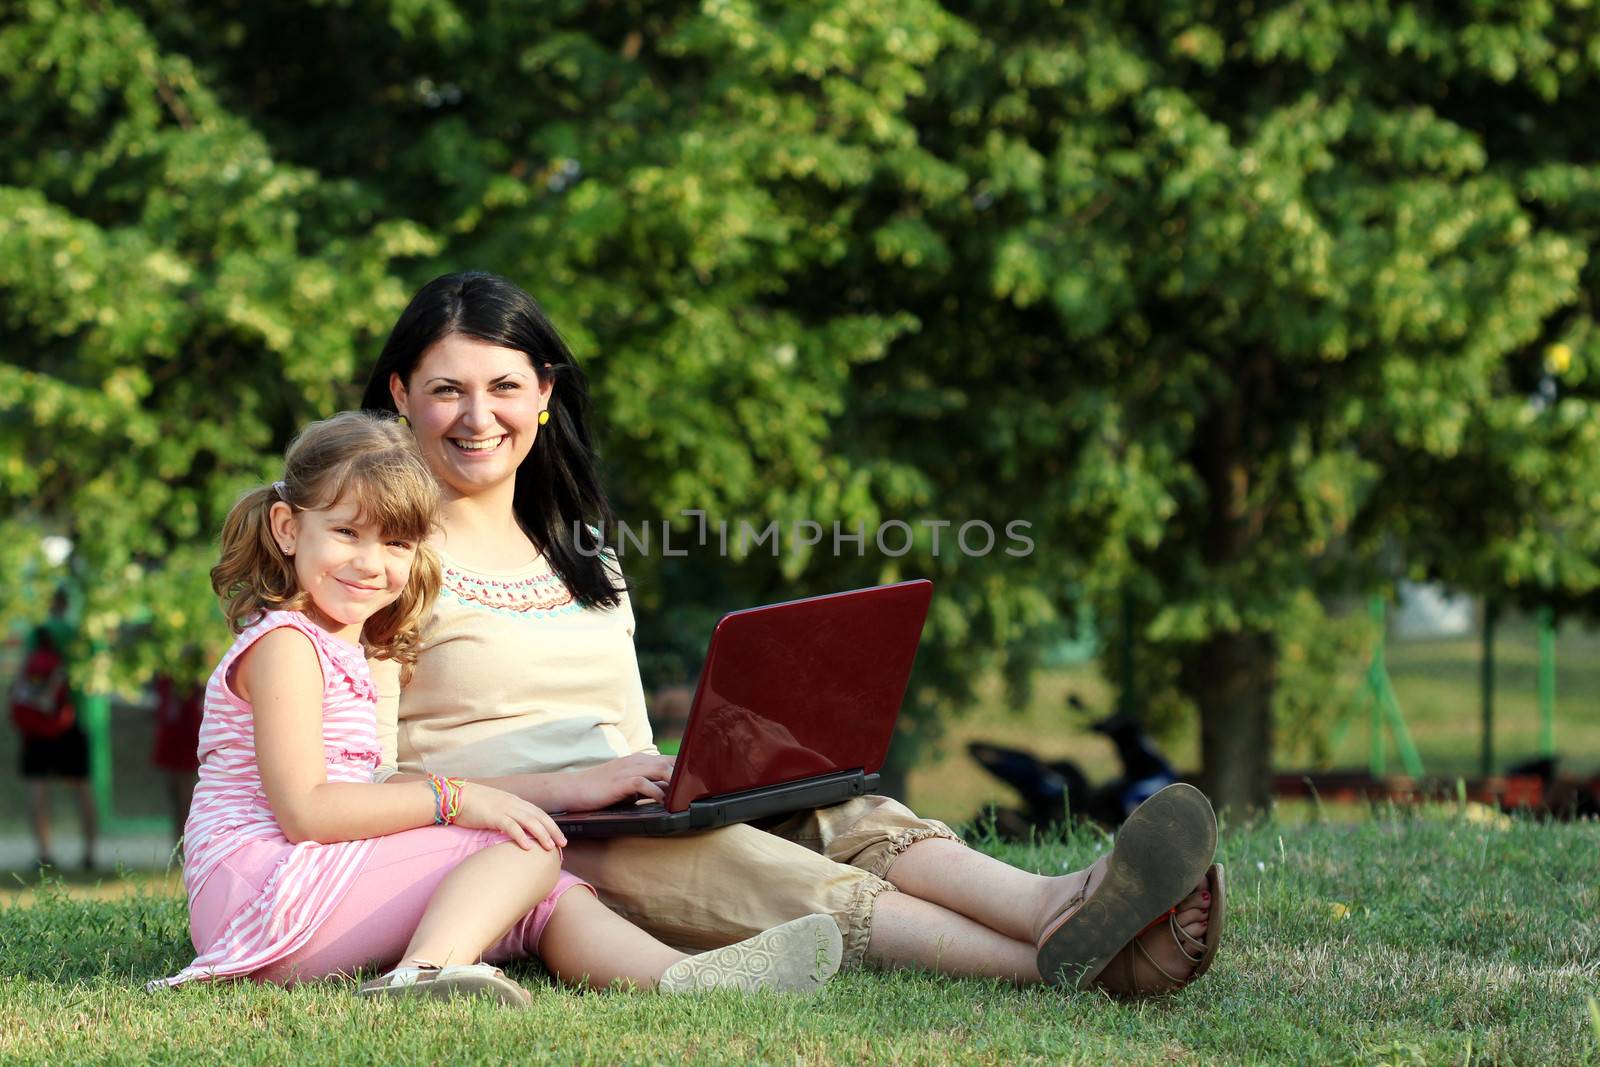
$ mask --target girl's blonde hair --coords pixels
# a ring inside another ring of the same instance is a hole
[[[360,521],[375,523],[386,536],[413,542],[417,548],[407,585],[398,598],[365,622],[361,640],[371,656],[400,662],[402,684],[408,681],[417,657],[421,628],[432,608],[441,581],[440,561],[424,541],[437,525],[439,500],[438,486],[417,451],[413,436],[392,416],[368,412],[346,412],[307,426],[287,447],[283,480],[248,492],[233,506],[223,526],[220,562],[210,571],[212,584],[234,633],[240,632],[271,610],[305,610],[311,597],[299,589],[292,560],[282,552],[270,529],[270,510],[280,499],[296,511],[324,510],[341,501],[356,505]]]

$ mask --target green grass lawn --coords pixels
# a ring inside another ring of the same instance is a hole
[[[1600,823],[1546,825],[1500,817],[1479,821],[1448,811],[1386,813],[1359,826],[1266,824],[1224,830],[1220,853],[1229,870],[1231,923],[1213,973],[1177,998],[1123,1005],[1105,997],[911,974],[844,973],[812,1001],[730,994],[678,999],[619,993],[578,995],[548,985],[532,966],[513,972],[538,992],[531,1011],[498,1010],[485,1003],[358,1004],[345,984],[287,990],[233,984],[146,995],[142,982],[175,970],[190,959],[183,904],[172,879],[138,878],[92,891],[56,885],[0,905],[0,1062],[451,1063],[501,1062],[700,1063],[1462,1063],[1574,1064],[1600,1061],[1586,998],[1600,996]],[[989,846],[1011,861],[1051,874],[1087,863],[1104,844],[1098,833],[1085,831],[1039,847]]]
[[[170,873],[31,885],[14,876],[0,887],[0,1063],[159,1062],[555,1062],[1052,1063],[1600,1063],[1600,1022],[1591,1022],[1588,997],[1600,998],[1600,824],[1544,825],[1521,820],[1475,820],[1452,810],[1362,812],[1359,825],[1323,825],[1304,808],[1275,821],[1225,831],[1221,858],[1229,865],[1231,921],[1226,946],[1212,975],[1177,999],[1126,1005],[1102,997],[907,974],[845,973],[812,1002],[725,995],[681,1001],[622,994],[572,994],[549,986],[533,965],[514,972],[540,992],[531,1011],[512,1013],[481,1004],[359,1004],[339,985],[289,991],[236,984],[146,996],[143,981],[175,970],[190,959],[180,882]],[[984,804],[1012,799],[965,756],[964,742],[978,737],[1076,759],[1098,781],[1115,770],[1110,747],[1063,711],[1069,690],[1104,709],[1112,698],[1096,669],[1046,672],[1026,708],[1009,710],[991,685],[974,714],[956,723],[911,778],[910,802],[927,815],[963,822]],[[1390,643],[1393,683],[1430,773],[1473,773],[1478,755],[1477,642],[1466,639]],[[1600,637],[1567,627],[1559,646],[1557,739],[1568,769],[1591,772],[1600,759]],[[1537,734],[1534,631],[1525,621],[1502,628],[1496,740],[1502,764],[1534,753]],[[159,781],[145,769],[150,735],[139,711],[114,716],[118,811],[134,816],[161,813]],[[1089,862],[1104,839],[1087,830],[1040,847],[984,846],[1011,861],[1051,874]],[[23,831],[20,784],[5,769],[15,762],[12,734],[0,730],[0,833]],[[1337,765],[1365,764],[1366,724],[1357,723],[1335,758]],[[1168,749],[1182,768],[1198,763],[1193,731],[1172,739]],[[1286,751],[1279,765],[1303,766],[1303,757]]]

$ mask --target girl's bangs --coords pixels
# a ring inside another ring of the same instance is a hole
[[[326,497],[325,508],[337,502],[347,502],[356,506],[358,522],[375,524],[384,535],[420,543],[430,535],[436,522],[437,490],[431,476],[417,463],[372,462],[378,457],[363,457],[352,462],[340,473],[335,490]]]

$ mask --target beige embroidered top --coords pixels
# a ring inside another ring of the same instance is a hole
[[[617,609],[583,609],[542,556],[515,572],[499,574],[471,571],[440,552],[444,579],[411,682],[401,691],[396,663],[371,660],[378,695],[378,736],[384,755],[375,777],[379,782],[398,772],[487,777],[518,773],[579,769],[635,752],[655,752],[633,643],[634,619],[626,594]]]

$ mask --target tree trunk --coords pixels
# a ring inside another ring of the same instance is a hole
[[[1283,492],[1283,474],[1262,460],[1275,452],[1274,423],[1263,413],[1274,412],[1281,399],[1274,354],[1259,350],[1242,354],[1226,389],[1202,421],[1195,436],[1191,460],[1207,491],[1198,544],[1208,569],[1219,578],[1224,592],[1236,601],[1246,594],[1241,564],[1275,549],[1262,540],[1274,499]],[[1269,807],[1272,763],[1272,701],[1276,678],[1276,641],[1268,631],[1247,630],[1215,632],[1186,651],[1181,660],[1181,686],[1197,704],[1201,722],[1202,783],[1215,806],[1240,814]]]
[[[1237,815],[1268,808],[1272,763],[1272,701],[1275,684],[1276,647],[1270,634],[1247,631],[1219,633],[1192,649],[1183,659],[1183,687],[1198,704],[1201,724],[1202,788],[1218,809],[1231,809]]]

